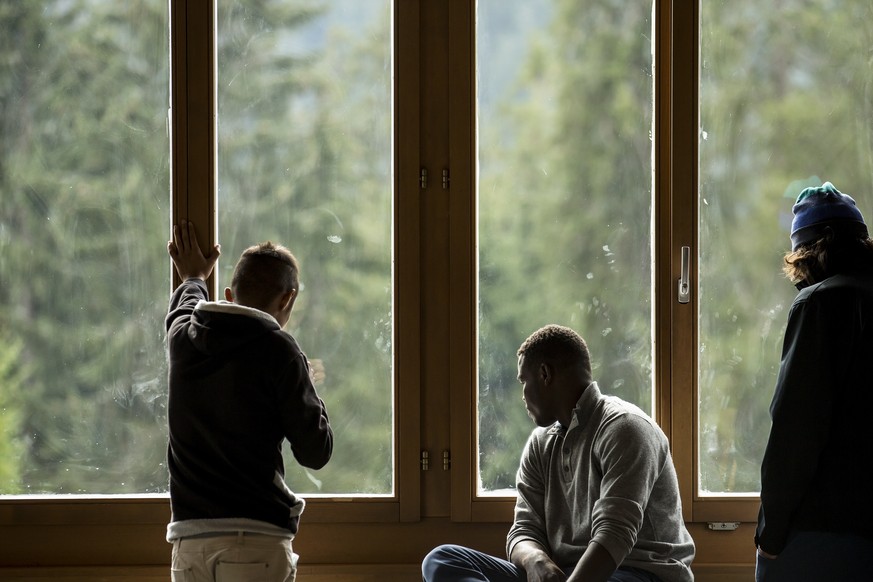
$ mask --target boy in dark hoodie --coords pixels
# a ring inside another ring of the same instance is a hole
[[[299,268],[296,258],[284,247],[268,242],[245,249],[235,268],[230,288],[225,288],[225,301],[209,302],[205,283],[221,254],[218,244],[204,257],[196,240],[193,223],[182,221],[175,228],[167,249],[182,282],[171,297],[166,324],[169,355],[168,456],[172,516],[166,539],[173,544],[172,573],[174,581],[250,580],[294,581],[297,557],[291,546],[305,502],[285,485],[281,446],[286,438],[298,463],[317,470],[331,458],[333,436],[325,406],[315,390],[308,360],[293,337],[282,329],[287,323],[299,290]]]

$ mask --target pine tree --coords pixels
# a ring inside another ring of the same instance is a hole
[[[483,154],[480,202],[480,350],[480,454],[483,458],[483,486],[496,489],[512,486],[519,451],[531,427],[518,403],[513,354],[526,336],[547,323],[569,325],[589,341],[595,376],[604,392],[616,394],[651,410],[651,256],[652,118],[651,7],[640,3],[566,0],[546,3],[552,17],[540,33],[530,39],[531,49],[503,106],[496,106],[502,135],[482,137],[486,144],[507,143],[506,149]]]

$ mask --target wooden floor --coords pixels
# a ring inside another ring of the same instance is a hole
[[[142,566],[135,567],[15,568],[0,568],[0,581],[7,582],[169,582],[169,566]],[[421,582],[419,564],[386,564],[361,566],[341,565],[315,565],[301,566],[297,578],[298,582]],[[695,568],[695,582],[747,582],[754,579],[754,568],[746,565],[708,565],[701,568]]]

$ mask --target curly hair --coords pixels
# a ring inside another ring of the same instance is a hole
[[[278,296],[299,288],[299,265],[295,256],[284,246],[268,241],[250,247],[244,250],[235,267],[231,283],[231,288],[234,295],[241,304],[261,309],[265,307]]]
[[[563,367],[578,365],[582,367],[587,373],[591,373],[590,355],[587,343],[578,333],[568,327],[552,324],[541,328],[529,336],[518,349],[517,355],[538,362],[548,361]]]
[[[801,246],[797,250],[786,253],[783,259],[783,272],[794,285],[816,283],[836,274],[866,270],[873,270],[873,242],[870,238],[842,237],[829,233],[828,235]]]

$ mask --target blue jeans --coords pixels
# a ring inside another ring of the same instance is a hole
[[[424,582],[526,582],[527,578],[525,571],[508,561],[462,546],[448,544],[437,547],[426,556],[422,563],[422,574]],[[648,572],[635,568],[624,567],[616,570],[609,579],[609,582],[659,582],[659,578]],[[573,567],[564,572],[569,576]]]
[[[826,532],[794,532],[789,537],[787,545],[775,559],[770,559],[757,555],[755,582],[785,582],[790,581],[819,582],[861,582],[873,580],[873,540],[851,535]]]

